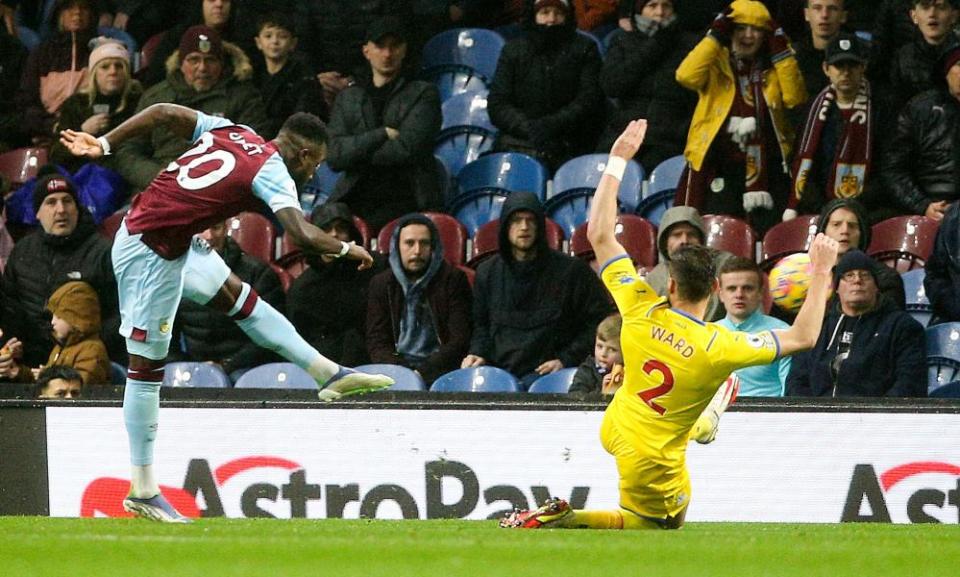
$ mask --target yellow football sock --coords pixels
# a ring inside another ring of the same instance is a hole
[[[598,529],[620,529],[624,528],[624,515],[619,511],[587,510],[573,510],[574,515],[572,520],[567,523],[568,527]]]
[[[622,528],[626,530],[648,530],[653,529],[658,530],[663,528],[659,524],[647,518],[635,514],[629,511],[622,510],[620,513],[622,517]]]

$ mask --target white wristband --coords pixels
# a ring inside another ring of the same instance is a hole
[[[351,241],[349,243],[341,241],[342,246],[340,252],[336,256],[336,258],[342,258],[348,253],[350,249],[355,243]]]
[[[96,139],[102,148],[103,156],[107,156],[111,155],[111,148],[109,143],[104,136],[101,136]]]
[[[627,161],[621,157],[610,155],[608,158],[604,174],[607,174],[615,178],[619,181],[622,181],[625,170],[627,165]]]

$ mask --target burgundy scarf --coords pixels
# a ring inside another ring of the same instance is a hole
[[[729,116],[753,117],[756,121],[756,129],[742,148],[745,156],[746,171],[745,192],[769,191],[767,184],[767,162],[768,152],[767,147],[771,144],[765,142],[765,123],[768,119],[769,112],[763,91],[763,72],[756,59],[746,62],[735,59],[734,66],[738,92]]]
[[[827,179],[824,202],[837,198],[847,198],[858,197],[863,193],[865,180],[870,171],[872,142],[872,129],[870,87],[865,80],[861,85],[851,110],[842,110],[843,116],[842,129],[837,144],[837,150]],[[811,106],[802,140],[793,166],[794,192],[790,197],[787,207],[795,208],[803,196],[813,165],[830,109],[836,105],[836,90],[829,85],[818,96]]]

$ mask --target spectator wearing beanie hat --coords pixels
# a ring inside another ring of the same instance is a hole
[[[524,34],[508,41],[502,50],[488,96],[488,109],[492,123],[500,130],[494,148],[499,151],[517,151],[534,156],[553,170],[572,157],[593,151],[602,126],[596,119],[602,114],[603,99],[599,84],[600,56],[594,42],[576,33],[576,8],[565,0],[539,0],[531,4],[533,9],[524,27]]]
[[[947,50],[940,60],[939,72],[943,80],[938,86],[911,99],[899,114],[894,132],[880,166],[881,183],[889,198],[893,211],[880,216],[887,217],[902,214],[920,214],[939,221],[952,203],[960,199],[960,191],[957,186],[957,134],[960,127],[960,44]]]
[[[260,132],[267,124],[265,109],[258,88],[251,82],[253,68],[247,56],[236,45],[224,41],[216,29],[200,25],[187,28],[180,39],[179,48],[166,59],[167,79],[147,89],[140,100],[137,112],[157,103],[170,103],[182,105],[215,116],[224,117]],[[118,170],[135,192],[143,190],[157,174],[192,145],[191,141],[164,128],[156,128],[149,134],[128,140],[116,150]]]
[[[122,43],[102,37],[95,40],[97,44],[90,54],[87,77],[76,93],[65,101],[54,132],[68,129],[87,132],[96,136],[101,136],[133,115],[143,91],[140,83],[132,77],[128,50]],[[70,154],[58,140],[51,150],[51,161],[74,172],[87,161]],[[101,164],[112,167],[116,157],[112,155],[99,160]]]
[[[907,313],[900,310],[879,292],[876,273],[882,266],[859,250],[849,250],[838,262],[835,269],[836,296],[831,302],[816,344],[812,350],[795,355],[787,383],[788,395],[801,396],[862,397],[871,396],[926,397],[926,374],[924,328]]]
[[[100,385],[109,384],[110,362],[104,343],[100,340],[101,316],[99,301],[96,293],[90,285],[81,281],[72,281],[64,284],[52,294],[45,309],[53,316],[48,324],[55,343],[44,366],[62,365],[74,368],[81,376],[84,385]],[[11,359],[5,362],[0,360],[0,376],[19,382],[35,382],[35,372]]]
[[[77,190],[73,182],[51,166],[42,167],[34,192],[34,204],[40,227],[22,238],[15,244],[0,282],[2,313],[0,324],[6,337],[17,336],[24,344],[23,362],[29,366],[38,366],[45,361],[54,344],[45,317],[44,308],[50,295],[62,284],[71,280],[82,280],[91,285],[99,296],[103,314],[103,331],[101,336],[116,359],[123,359],[125,348],[123,339],[119,335],[119,312],[117,304],[117,289],[111,262],[110,243],[98,234],[88,211],[79,204]]]

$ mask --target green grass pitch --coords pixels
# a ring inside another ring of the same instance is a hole
[[[500,530],[493,521],[420,521],[209,519],[187,526],[171,526],[130,519],[59,519],[35,517],[0,517],[0,574],[10,577],[60,576],[79,577],[264,577],[333,576],[337,577],[466,576],[665,576],[815,576],[896,577],[955,576],[960,574],[960,525],[783,524],[693,523],[676,532],[631,532],[571,530]]]

